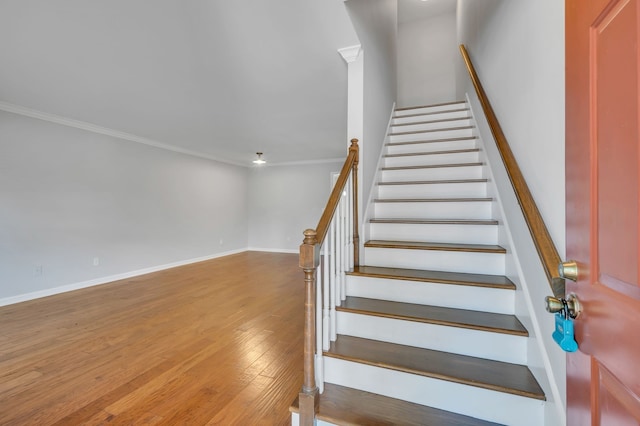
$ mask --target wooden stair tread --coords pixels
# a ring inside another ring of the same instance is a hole
[[[370,219],[370,223],[379,223],[402,224],[435,224],[458,225],[498,225],[499,221],[491,219],[486,220],[478,219],[421,219],[399,218],[380,218],[376,219]]]
[[[465,117],[461,117],[449,118],[433,120],[424,121],[420,121],[408,123],[405,123],[393,124],[392,127],[406,126],[417,125],[430,124],[434,123],[447,122],[455,121],[468,120],[472,118],[473,117],[467,116]]]
[[[433,202],[489,202],[494,200],[490,197],[476,197],[474,198],[419,198],[397,199],[374,199],[373,202],[376,203],[410,203]]]
[[[373,277],[434,283],[473,286],[505,289],[512,290],[516,289],[515,284],[504,276],[464,273],[437,271],[395,268],[361,265],[356,267],[351,271],[347,272],[348,275],[363,276]]]
[[[442,131],[465,130],[473,129],[475,127],[470,125],[468,126],[464,126],[450,127],[433,129],[421,130],[417,131],[399,132],[394,132],[387,134],[390,136],[394,136],[409,135],[425,133],[430,133]]]
[[[383,157],[387,158],[405,157],[418,156],[433,155],[446,154],[456,154],[461,153],[480,152],[479,148],[470,148],[468,149],[448,150],[436,151],[418,152],[410,153],[392,154],[388,154]]]
[[[378,185],[416,185],[439,184],[462,183],[485,183],[489,180],[485,178],[479,178],[477,179],[450,179],[440,180],[418,181],[401,181],[383,182],[379,182]]]
[[[465,167],[481,166],[485,164],[481,162],[473,162],[469,163],[463,163],[441,164],[424,165],[410,166],[384,167],[380,169],[383,171],[387,171],[412,170],[421,169],[442,168]]]
[[[372,426],[404,425],[409,426],[496,426],[497,424],[462,415],[372,393],[329,383],[325,383],[323,392],[321,396],[317,418],[326,422],[347,426],[365,425]],[[293,412],[299,412],[297,397],[289,410]]]
[[[386,146],[394,146],[403,145],[418,144],[438,142],[448,142],[461,141],[474,140],[479,138],[476,136],[465,136],[467,137],[444,138],[439,139],[435,139],[416,141],[391,142],[386,144]]]
[[[424,116],[451,113],[467,111],[470,111],[470,108],[455,108],[457,109],[452,109],[432,112],[418,113],[411,114],[395,115],[391,118],[393,119],[397,119],[410,118]]]
[[[466,101],[462,100],[458,100],[460,101],[453,101],[447,102],[428,105],[411,106],[403,107],[399,107],[395,108],[395,111],[404,111],[412,109],[428,108],[442,106],[466,103]]]
[[[514,315],[501,314],[477,311],[407,303],[348,296],[340,307],[335,308],[340,311],[418,322],[478,330],[527,337],[529,333]]]
[[[371,240],[365,243],[365,247],[385,248],[404,249],[432,250],[449,251],[475,252],[494,253],[506,253],[506,251],[503,247],[496,245],[468,244],[441,243],[429,242],[394,241],[393,241]]]
[[[449,353],[342,335],[339,335],[336,341],[331,343],[329,351],[324,352],[326,356],[419,375],[511,394],[542,400],[546,399],[543,391],[531,372],[526,366]]]

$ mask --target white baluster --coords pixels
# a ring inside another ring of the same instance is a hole
[[[347,230],[349,240],[348,261],[348,269],[352,270],[354,266],[354,251],[353,230],[354,226],[353,219],[353,206],[352,183],[353,176],[350,174],[347,184],[347,199],[348,203],[347,214],[347,219],[348,223]]]
[[[323,286],[323,301],[322,310],[323,314],[322,341],[322,350],[329,350],[329,336],[330,330],[329,323],[330,319],[329,315],[330,297],[330,285],[329,262],[329,243],[326,239],[323,248],[323,280],[322,278]]]
[[[342,239],[343,235],[343,224],[341,218],[340,209],[340,205],[339,203],[334,219],[336,226],[336,287],[335,300],[336,306],[341,306],[342,296],[341,298],[342,284],[342,267],[343,257],[342,253],[343,249]]]
[[[336,320],[336,268],[336,262],[337,258],[336,253],[336,221],[335,218],[331,221],[330,228],[330,269],[329,273],[330,281],[330,311],[331,335],[330,340],[335,341],[337,337]]]
[[[341,300],[346,300],[346,272],[348,269],[348,255],[349,251],[348,242],[347,215],[346,213],[347,203],[346,191],[343,191],[343,194],[340,205],[341,214],[342,232],[342,249],[341,253],[342,257],[341,262],[341,281],[340,279],[341,287]]]
[[[316,345],[315,368],[316,383],[319,389],[320,393],[322,393],[324,388],[323,355],[322,349],[323,341],[322,337],[324,332],[323,330],[322,311],[322,302],[323,298],[322,295],[323,291],[322,286],[323,281],[322,272],[322,268],[318,267],[316,270]]]

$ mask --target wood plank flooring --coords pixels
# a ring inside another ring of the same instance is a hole
[[[289,405],[296,396],[302,382],[303,275],[297,265],[297,254],[247,252],[77,291],[0,308],[0,425],[148,424],[231,425],[284,425],[290,422]]]

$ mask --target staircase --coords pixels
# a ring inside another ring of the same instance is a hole
[[[481,425],[498,424],[538,426],[544,424],[544,393],[527,366],[528,332],[514,315],[516,286],[505,276],[505,249],[498,245],[499,226],[483,160],[481,145],[474,134],[473,119],[465,102],[456,102],[423,107],[396,109],[369,223],[370,239],[364,243],[364,264],[348,273],[345,299],[338,309],[338,338],[324,354],[324,391],[320,398],[318,424],[359,425]],[[296,407],[294,402],[292,422],[297,424]]]

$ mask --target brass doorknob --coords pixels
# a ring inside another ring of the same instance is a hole
[[[561,311],[564,309],[564,305],[561,299],[555,298],[557,297],[547,296],[545,299],[546,310],[550,313],[556,313]]]
[[[571,260],[564,262],[560,263],[558,267],[558,272],[560,277],[574,281],[578,281],[578,265],[576,261]]]
[[[566,309],[568,316],[574,319],[578,317],[582,311],[582,306],[576,295],[572,293],[565,299],[560,299],[555,297],[549,296],[545,297],[546,310],[551,313],[556,313],[561,312]]]

